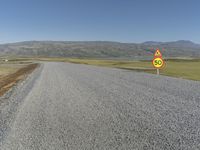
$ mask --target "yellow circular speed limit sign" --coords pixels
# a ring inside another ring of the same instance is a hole
[[[152,62],[154,67],[160,69],[158,68],[162,68],[164,65],[164,60],[163,59],[158,57],[159,58],[154,58]]]

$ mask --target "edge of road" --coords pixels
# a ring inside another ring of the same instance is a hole
[[[11,127],[14,121],[14,119],[21,104],[33,87],[37,80],[40,76],[44,66],[44,64],[40,63],[39,63],[38,67],[30,74],[28,74],[25,78],[25,79],[20,81],[8,91],[1,97],[0,98],[1,103],[0,104],[0,148],[2,144],[2,143],[8,134]]]

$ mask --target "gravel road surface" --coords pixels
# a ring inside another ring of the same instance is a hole
[[[114,149],[127,150],[200,150],[200,82],[186,80],[135,72],[126,70],[115,69],[67,63],[59,63],[49,62],[42,65],[25,80],[6,94],[0,101],[0,149],[5,150],[67,150],[93,150],[97,149],[102,150],[110,150]]]

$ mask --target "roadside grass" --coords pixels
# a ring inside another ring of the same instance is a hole
[[[161,75],[172,76],[174,77],[187,79],[194,80],[200,80],[200,59],[194,59],[190,60],[186,59],[167,59],[169,60],[165,60],[166,64],[165,68],[161,69],[160,72]],[[156,69],[153,68],[151,61],[129,61],[109,60],[102,60],[84,59],[67,59],[68,62],[75,63],[84,64],[101,66],[118,68],[144,72],[156,74]]]
[[[22,62],[37,61],[45,61],[62,62],[66,62],[82,64],[92,65],[108,67],[124,69],[137,71],[151,73],[156,74],[156,69],[152,67],[152,62],[148,60],[137,61],[135,60],[122,60],[102,59],[89,59],[83,58],[85,59],[79,58],[71,58],[57,57],[59,58],[53,57],[35,57],[29,58],[25,57],[27,58],[16,58],[12,60],[16,62],[18,61],[22,63]],[[189,58],[167,58],[169,59],[165,59],[166,65],[164,69],[160,70],[160,74],[163,75],[193,80],[199,80],[200,82],[200,59],[196,58],[197,59]]]
[[[26,75],[30,73],[36,68],[38,64],[34,64],[26,63],[28,64],[22,63],[24,64],[17,63],[13,63],[7,62],[9,63],[3,63],[3,61],[0,65],[0,96],[1,96],[6,92],[20,80],[24,79]]]
[[[2,77],[15,72],[16,70],[17,72],[18,65],[17,67],[5,65],[0,65],[0,77]]]

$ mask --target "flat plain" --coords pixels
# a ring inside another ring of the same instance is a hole
[[[166,64],[164,68],[160,70],[161,75],[171,76],[174,77],[187,79],[194,80],[200,80],[200,59],[168,59],[166,60],[165,61],[165,65]],[[153,68],[152,63],[151,61],[134,61],[118,60],[114,60],[88,59],[69,59],[67,60],[68,62],[84,64],[101,66],[117,68],[126,69],[136,71],[151,73],[155,74],[156,72],[157,71]]]

